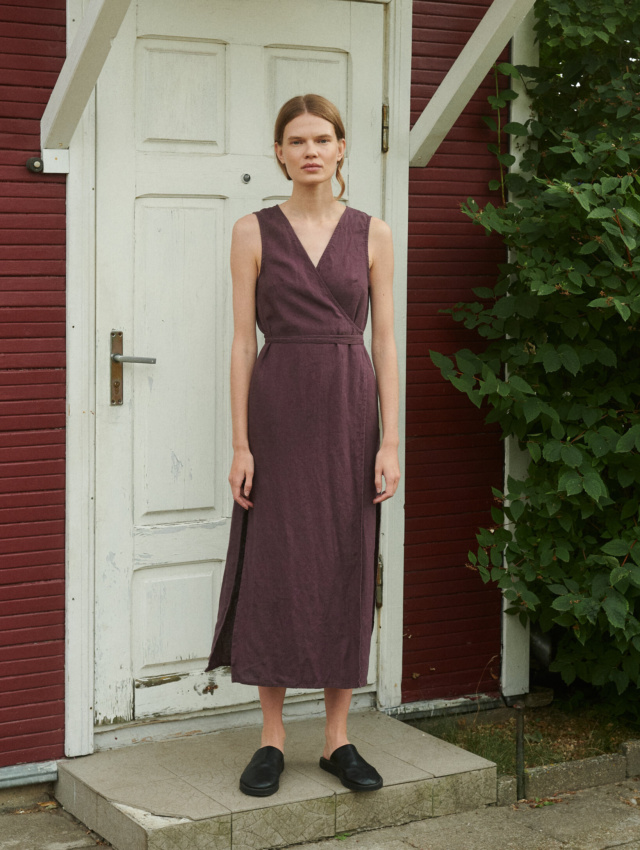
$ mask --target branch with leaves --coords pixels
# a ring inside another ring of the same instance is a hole
[[[511,604],[510,612],[561,634],[553,666],[569,684],[575,678],[636,695],[640,684],[640,463],[640,15],[640,6],[627,0],[605,0],[600,5],[573,0],[537,0],[536,11],[541,66],[534,68],[504,64],[496,66],[496,94],[489,99],[498,116],[485,119],[498,138],[490,147],[500,162],[501,178],[490,186],[501,190],[502,206],[487,204],[482,210],[470,197],[462,211],[488,233],[499,233],[510,254],[494,286],[475,289],[476,302],[457,305],[448,312],[486,341],[484,352],[460,351],[452,358],[430,353],[441,374],[478,406],[488,406],[487,422],[500,423],[503,435],[516,437],[530,459],[525,481],[509,480],[507,493],[495,491],[494,525],[478,532],[478,549],[468,556],[485,581],[496,581]],[[501,121],[500,110],[517,95],[510,90],[500,92],[498,74],[523,77],[536,115],[524,124]],[[520,136],[525,147],[518,172],[510,170],[516,160],[503,150],[505,135]]]

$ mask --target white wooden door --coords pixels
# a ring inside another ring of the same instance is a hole
[[[95,635],[96,663],[95,721],[104,726],[146,717],[221,708],[256,700],[258,689],[231,683],[228,670],[204,674],[215,622],[232,506],[227,477],[231,458],[228,380],[232,329],[231,284],[228,265],[230,230],[237,217],[287,197],[290,187],[274,162],[271,129],[280,104],[293,95],[313,91],[336,101],[346,119],[348,154],[344,169],[350,205],[381,215],[380,121],[383,68],[383,7],[378,4],[329,0],[140,0],[132,3],[97,85],[97,303]],[[110,334],[122,331],[124,355],[157,357],[157,364],[123,364],[123,404],[110,404]],[[373,643],[370,683],[376,682]]]

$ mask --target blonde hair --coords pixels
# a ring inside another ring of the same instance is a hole
[[[274,142],[279,145],[283,144],[284,131],[287,124],[298,116],[307,113],[325,119],[333,125],[338,141],[345,139],[345,131],[342,119],[339,111],[335,105],[325,97],[315,94],[306,94],[291,98],[281,108],[276,119],[274,130]],[[344,161],[344,156],[338,161],[335,175],[340,187],[340,194],[336,197],[341,198],[345,190],[345,183],[340,171]],[[291,180],[285,165],[278,160],[279,165],[287,179]]]

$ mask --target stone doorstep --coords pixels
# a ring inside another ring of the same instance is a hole
[[[266,798],[247,797],[238,790],[238,777],[260,742],[260,728],[231,729],[169,741],[136,745],[59,762],[55,796],[62,806],[119,850],[263,850],[330,837],[346,832],[389,826],[472,809],[496,802],[496,765],[375,710],[350,714],[350,738],[362,755],[379,769],[386,784],[378,792],[351,792],[317,765],[323,741],[323,717],[288,722],[285,764],[278,793]]]
[[[606,754],[584,759],[525,769],[525,798],[547,797],[557,793],[573,791],[618,782],[628,778],[640,775],[640,740],[631,740],[620,745],[620,754]],[[514,776],[499,776],[497,789],[498,805],[509,805],[517,802],[517,782]]]

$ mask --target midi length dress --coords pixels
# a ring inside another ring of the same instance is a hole
[[[248,402],[248,440],[254,459],[254,479],[250,498],[254,506],[246,510],[234,503],[217,620],[207,671],[230,665],[232,681],[253,685],[305,688],[355,688],[366,684],[375,606],[375,576],[379,535],[380,505],[375,503],[374,461],[379,445],[377,382],[363,338],[369,307],[368,235],[371,216],[346,206],[318,264],[314,265],[279,205],[257,211],[262,244],[261,268],[256,285],[256,320],[266,339],[251,374]]]

